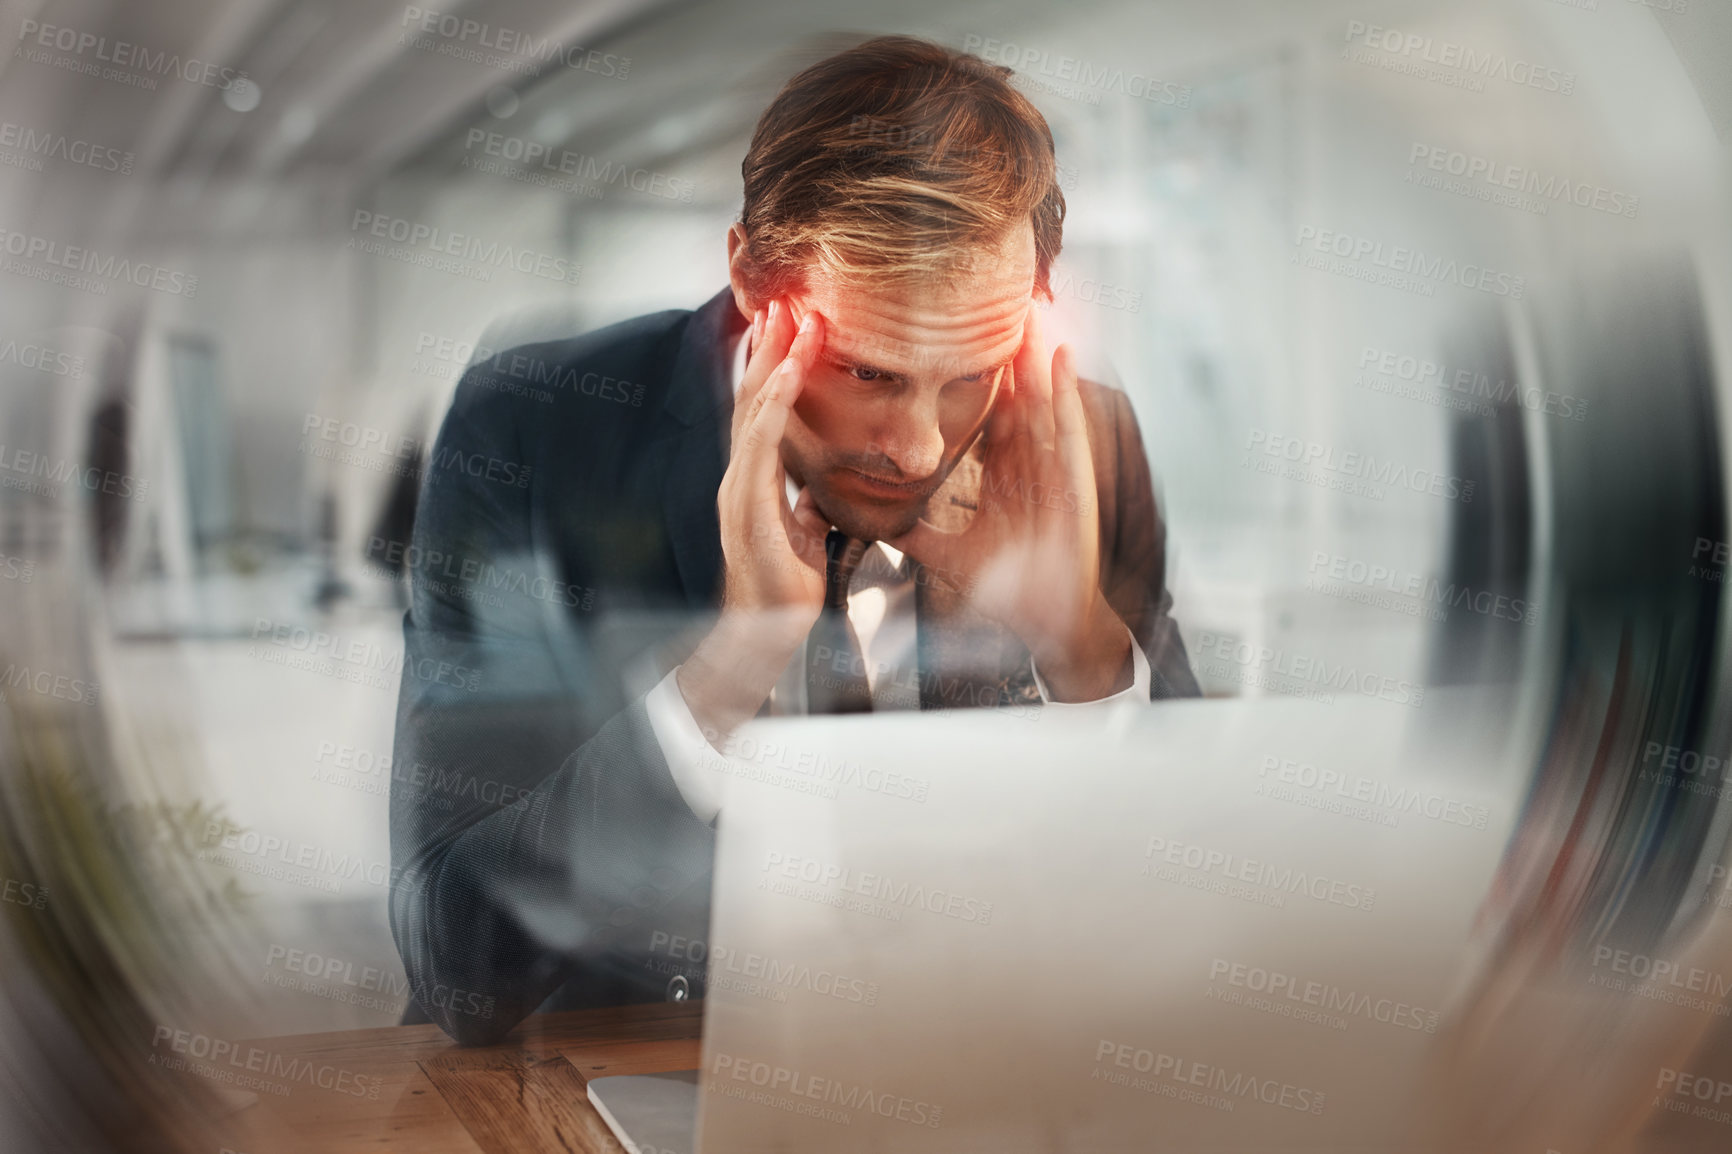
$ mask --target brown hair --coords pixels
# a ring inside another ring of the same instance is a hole
[[[901,36],[876,37],[809,67],[791,79],[762,114],[743,163],[746,278],[754,297],[767,298],[803,288],[808,265],[849,282],[963,272],[980,249],[999,242],[1025,221],[1033,224],[1037,290],[1049,296],[1048,271],[1061,246],[1065,210],[1050,129],[1039,110],[1009,83],[1012,70],[927,41]]]

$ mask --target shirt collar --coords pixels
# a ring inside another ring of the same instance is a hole
[[[748,328],[733,338],[734,346],[730,359],[731,367],[731,389],[736,398],[741,387],[747,364],[750,329]],[[876,543],[894,569],[901,570],[904,560],[904,553],[881,541]],[[802,489],[789,477],[785,477],[786,496],[791,509],[797,501]]]

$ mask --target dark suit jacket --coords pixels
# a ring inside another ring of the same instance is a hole
[[[459,1043],[494,1041],[537,1007],[564,1008],[661,999],[682,962],[666,949],[673,935],[705,937],[714,831],[683,803],[649,724],[642,695],[701,638],[718,604],[722,566],[716,499],[726,460],[732,401],[726,345],[745,324],[726,290],[696,312],[664,311],[569,340],[520,347],[468,368],[427,463],[406,570],[412,583],[391,790],[391,927],[419,1006]],[[1164,587],[1164,536],[1136,423],[1124,395],[1085,381],[1103,546],[1103,589],[1151,659],[1153,698],[1197,694]],[[970,613],[944,583],[921,579],[916,597],[922,708],[1038,702],[1026,651],[1011,634]],[[979,470],[960,466],[932,506],[934,520],[966,515]],[[694,993],[702,992],[702,966],[684,965]]]

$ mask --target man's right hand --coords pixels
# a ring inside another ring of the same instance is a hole
[[[826,568],[824,541],[829,527],[804,492],[793,510],[788,506],[781,444],[791,409],[822,346],[822,319],[810,310],[797,334],[787,304],[777,299],[754,320],[751,355],[736,400],[732,423],[730,460],[718,493],[718,509],[725,566],[724,610],[784,616],[805,635],[822,609]]]
[[[790,412],[823,345],[823,320],[809,309],[797,333],[787,302],[777,299],[753,319],[750,359],[735,402],[729,460],[716,500],[725,566],[723,608],[718,622],[676,674],[678,687],[704,735],[714,744],[756,713],[822,611],[826,571],[824,543],[829,526],[805,492],[792,510],[788,504],[781,446]]]

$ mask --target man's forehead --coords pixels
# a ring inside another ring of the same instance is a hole
[[[1009,231],[997,241],[959,253],[951,275],[917,275],[881,281],[850,282],[815,272],[796,307],[816,307],[827,319],[827,352],[888,371],[964,373],[991,367],[1015,354],[1033,297],[1037,261],[1032,226]]]
[[[939,368],[960,372],[986,368],[1013,355],[1021,340],[1022,328],[1033,299],[1032,273],[1027,280],[997,277],[953,287],[904,286],[869,288],[814,285],[806,303],[825,315],[827,351],[835,356],[858,360],[886,370],[928,371]]]

